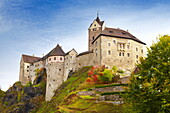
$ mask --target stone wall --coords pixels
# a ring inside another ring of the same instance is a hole
[[[120,38],[104,36],[101,36],[101,63],[102,65],[106,65],[106,67],[111,68],[114,66],[118,66],[116,67],[123,69],[127,69],[131,70],[135,68],[135,64],[139,62],[139,58],[145,56],[145,47],[144,45],[139,43],[132,40]],[[138,48],[137,50],[135,49]]]
[[[46,101],[50,101],[58,87],[62,84],[64,80],[63,81],[64,77],[63,79],[64,73],[64,62],[59,62],[61,63],[51,63],[47,64],[47,77],[46,92]]]
[[[77,53],[74,49],[72,50],[65,56],[64,69],[64,81],[66,81],[68,77],[68,75],[70,72],[74,72],[76,69],[76,59]]]
[[[87,54],[86,54],[79,56],[76,57],[76,70],[80,69],[81,67],[88,66],[92,66],[93,64],[93,53],[89,53]]]

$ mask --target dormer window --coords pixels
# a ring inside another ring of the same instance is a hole
[[[113,33],[113,31],[109,31],[109,33]]]

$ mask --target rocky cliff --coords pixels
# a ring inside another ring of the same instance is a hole
[[[22,86],[20,82],[17,82],[5,92],[1,92],[2,96],[0,96],[1,97],[0,102],[1,106],[0,109],[1,113],[26,113],[33,112],[35,108],[36,110],[42,101],[44,101],[45,92],[46,82],[46,73],[45,69],[43,69],[39,72],[38,72],[35,80],[33,84],[32,83],[28,83],[26,86]]]

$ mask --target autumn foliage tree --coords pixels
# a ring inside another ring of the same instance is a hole
[[[88,77],[86,81],[86,82],[93,83],[110,83],[114,82],[114,78],[116,77],[120,77],[120,74],[121,76],[124,72],[122,70],[118,70],[114,65],[112,69],[108,69],[104,67],[106,66],[100,66],[102,67],[93,66],[91,70],[90,69],[88,73]]]
[[[126,91],[128,92],[126,96],[125,97],[129,106],[128,109],[131,108],[132,111],[129,112],[138,113],[170,113],[170,36],[166,35],[164,36],[160,36],[157,43],[155,43],[148,49],[148,53],[146,58],[145,59],[141,59],[141,64],[138,65],[138,72],[132,76],[131,80],[131,84],[129,85],[129,89]]]

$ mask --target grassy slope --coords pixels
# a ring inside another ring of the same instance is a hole
[[[70,78],[65,82],[62,85],[56,92],[55,95],[50,102],[43,102],[42,106],[35,112],[40,113],[121,113],[123,112],[121,108],[122,108],[122,105],[114,105],[110,103],[104,102],[96,102],[96,97],[86,96],[79,96],[76,94],[79,90],[80,91],[88,90],[95,87],[96,85],[92,84],[94,85],[90,84],[90,85],[83,81],[85,81],[87,77],[87,71],[91,68],[89,67],[84,67],[77,72]]]

